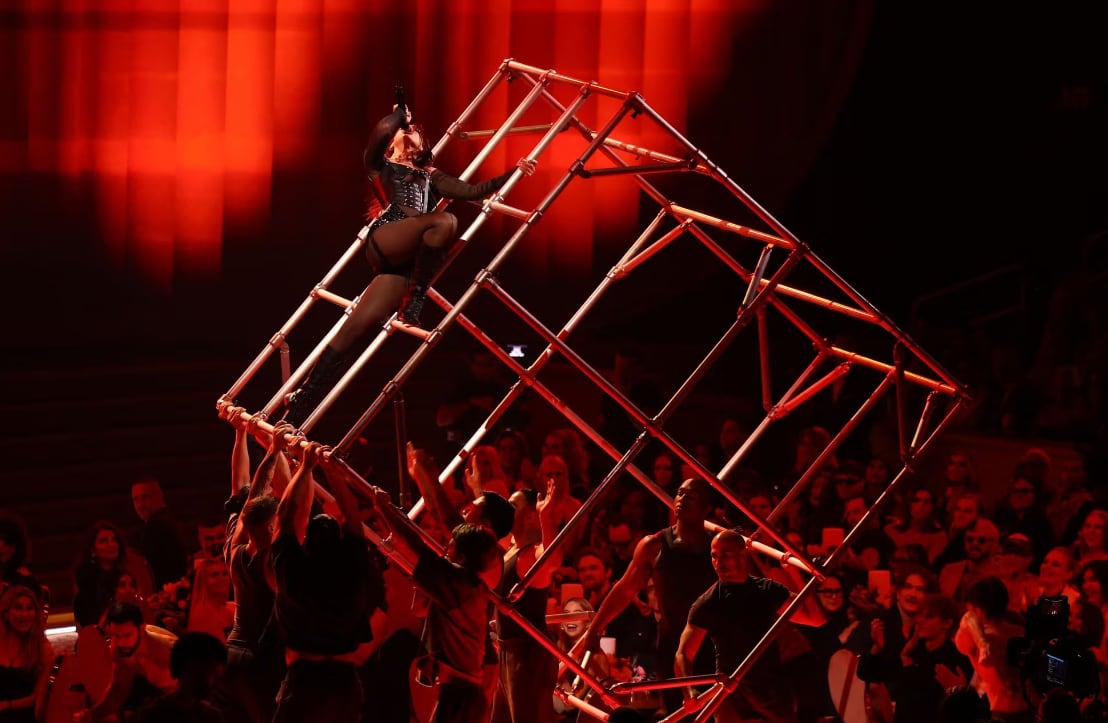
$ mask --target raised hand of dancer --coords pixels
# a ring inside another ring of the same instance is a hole
[[[536,161],[525,157],[519,160],[516,165],[522,171],[525,176],[531,176],[535,172],[537,165]]]

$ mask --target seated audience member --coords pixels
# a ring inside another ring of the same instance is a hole
[[[927,550],[918,543],[907,543],[895,547],[889,558],[889,565],[893,583],[896,584],[901,581],[906,573],[920,567],[930,568],[927,558]]]
[[[9,510],[0,509],[0,588],[6,585],[19,585],[27,588],[40,595],[41,591],[39,583],[28,567],[30,552],[30,538],[22,519]]]
[[[891,539],[878,524],[875,518],[871,518],[856,534],[845,556],[846,559],[867,569],[888,569],[889,559],[895,550],[895,546]],[[844,533],[848,533],[859,524],[869,508],[863,496],[852,496],[843,502],[843,525]],[[820,554],[830,554],[831,551],[825,551]],[[926,557],[925,553],[920,557],[921,561]]]
[[[925,486],[919,486],[908,495],[908,516],[904,521],[886,527],[885,531],[897,547],[910,543],[920,543],[927,552],[927,563],[929,567],[946,546],[948,540],[946,531],[942,527],[939,520],[936,497],[933,491]]]
[[[1048,550],[1056,545],[1053,530],[1044,510],[1046,502],[1042,487],[1029,476],[1017,470],[1010,481],[1007,497],[997,505],[993,518],[1002,535],[1017,533],[1025,535],[1031,542],[1033,550],[1032,568],[1038,566]]]
[[[211,701],[213,690],[220,677],[227,658],[227,649],[223,642],[211,635],[201,632],[186,632],[174,643],[170,653],[170,671],[177,684],[176,689],[151,701],[138,712],[137,723],[224,723],[225,718]]]
[[[977,520],[984,515],[983,502],[980,494],[975,492],[968,492],[960,495],[955,499],[949,516],[947,545],[934,562],[934,568],[940,570],[949,563],[964,560],[966,556],[964,536]]]
[[[495,446],[499,455],[501,470],[501,476],[512,492],[521,489],[535,487],[536,466],[529,456],[529,443],[525,435],[517,429],[506,429],[497,436]]]
[[[74,719],[76,723],[110,721],[129,712],[133,713],[155,698],[176,689],[176,683],[169,668],[170,652],[177,638],[170,632],[146,626],[142,617],[141,608],[131,603],[117,603],[112,605],[106,618],[112,665],[109,685],[105,693],[93,706],[78,713]]]
[[[630,563],[635,547],[643,535],[641,530],[633,529],[625,519],[615,516],[608,519],[606,527],[607,537],[607,545],[612,572],[612,579],[617,580],[625,573]]]
[[[1017,533],[1003,537],[997,557],[997,575],[1004,583],[1008,591],[1009,600],[1008,607],[1010,616],[1022,616],[1035,601],[1031,596],[1037,594],[1038,583],[1036,576],[1030,572],[1033,553],[1031,543],[1024,535]]]
[[[893,579],[893,603],[887,608],[881,608],[855,631],[860,639],[853,639],[848,642],[850,648],[864,650],[863,654],[874,658],[870,666],[874,668],[884,668],[894,665],[900,652],[913,634],[916,619],[919,615],[924,597],[937,591],[936,579],[929,569],[920,566],[907,569],[899,580]]]
[[[152,593],[149,568],[144,558],[130,551],[126,546],[119,528],[108,521],[98,521],[92,526],[87,544],[74,569],[74,590],[73,613],[78,626],[95,625],[109,606],[114,594],[119,571],[126,570],[134,575],[140,595],[147,596]]]
[[[997,571],[994,559],[999,542],[999,532],[992,522],[984,518],[979,518],[963,534],[965,549],[965,559],[949,563],[942,567],[939,576],[939,584],[940,592],[958,602],[963,602],[968,589],[977,581],[991,575],[995,575]]]
[[[940,594],[930,594],[922,601],[909,638],[899,650],[881,656],[863,655],[858,668],[858,676],[869,683],[887,683],[895,711],[892,717],[894,723],[920,722],[929,723],[936,720],[944,692],[949,687],[966,684],[974,674],[971,663],[952,643],[951,634],[958,621],[958,606],[953,600]]]
[[[1069,545],[1075,542],[1080,526],[1094,505],[1094,499],[1088,487],[1088,471],[1085,455],[1078,454],[1063,461],[1056,478],[1052,497],[1046,508],[1046,513],[1056,540],[1063,545]]]
[[[1008,592],[1003,582],[994,575],[977,580],[966,592],[965,610],[954,638],[955,645],[970,661],[974,669],[972,684],[977,691],[988,700],[992,713],[1002,720],[1028,719],[1028,704],[1023,694],[1019,669],[1011,665],[1008,658],[1009,641],[1024,634],[1023,627],[1007,620]]]
[[[1100,509],[1092,509],[1087,514],[1078,529],[1077,538],[1071,547],[1075,562],[1079,567],[1089,562],[1100,560],[1108,560],[1108,515],[1108,511]]]
[[[1071,612],[1076,608],[1081,592],[1070,582],[1074,577],[1074,563],[1070,549],[1063,547],[1055,547],[1048,552],[1041,563],[1038,576],[1029,582],[1027,603],[1029,607],[1035,605],[1040,597],[1056,597],[1064,595],[1068,600]]]
[[[566,469],[570,495],[578,500],[585,500],[592,488],[589,478],[589,456],[580,432],[573,428],[562,428],[551,432],[545,437],[541,451],[542,458],[556,457],[563,461]],[[541,469],[536,484],[541,486],[546,482]]]
[[[194,582],[189,599],[189,606],[185,629],[190,632],[205,632],[225,643],[228,635],[234,623],[235,605],[231,600],[231,582],[227,564],[220,558],[202,560],[195,572]]]
[[[143,523],[136,547],[138,551],[148,562],[154,578],[154,588],[159,591],[164,585],[180,580],[188,571],[186,547],[175,520],[167,507],[163,491],[158,481],[150,476],[134,482],[131,492],[135,512]]]
[[[1037,723],[1072,723],[1082,720],[1082,713],[1080,704],[1072,694],[1063,688],[1056,688],[1047,692],[1039,703]]]
[[[567,654],[591,625],[591,615],[596,610],[585,598],[569,598],[559,611],[568,614],[589,614],[589,619],[567,621],[559,624],[557,642],[559,649]],[[558,688],[595,706],[602,707],[595,691],[582,681],[578,681],[567,669],[564,663],[559,663],[559,675]],[[554,707],[560,722],[592,723],[600,720],[565,703],[561,697],[554,695]],[[590,654],[586,671],[599,681],[606,681],[610,675],[610,662],[605,652],[599,649]]]
[[[22,585],[11,585],[0,596],[0,721],[7,723],[31,723],[41,719],[48,674],[54,658],[53,648],[44,633],[44,618],[40,604],[34,591]]]
[[[979,694],[973,686],[965,685],[950,688],[946,692],[939,707],[937,723],[991,723],[995,720],[991,714],[990,705],[988,699]]]
[[[227,532],[225,522],[220,520],[208,520],[197,525],[197,539],[198,547],[195,553],[191,556],[189,569],[195,571],[205,560],[222,559]]]

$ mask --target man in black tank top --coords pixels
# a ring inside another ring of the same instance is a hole
[[[600,638],[611,621],[630,604],[634,597],[652,580],[660,612],[657,647],[660,661],[673,660],[693,602],[717,580],[711,563],[710,548],[713,535],[722,528],[706,520],[712,508],[710,487],[702,480],[694,478],[682,483],[674,498],[676,524],[643,538],[637,546],[627,571],[612,588],[598,609],[591,625],[570,653],[579,660],[586,650],[595,650]],[[708,645],[697,659],[694,673],[714,673],[714,653]],[[667,707],[671,712],[682,705],[679,689],[669,689],[662,694]]]
[[[493,723],[553,723],[553,709],[549,694],[556,684],[557,666],[554,656],[506,614],[498,616],[498,634],[500,649],[500,684],[494,699]],[[501,595],[506,596],[531,567],[557,533],[554,513],[558,502],[554,499],[556,486],[551,482],[541,500],[533,489],[518,490],[509,497],[515,511],[511,547],[504,557],[504,573],[500,588]],[[546,611],[547,599],[554,572],[561,564],[561,551],[556,549],[515,604],[516,610],[535,627],[546,633]]]

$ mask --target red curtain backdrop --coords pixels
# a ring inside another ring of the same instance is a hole
[[[23,0],[0,14],[0,81],[8,99],[0,113],[0,172],[10,185],[28,177],[53,179],[44,188],[60,198],[38,198],[37,205],[86,209],[82,237],[65,239],[64,244],[95,244],[98,255],[157,289],[170,290],[183,279],[213,279],[225,272],[226,244],[259,244],[280,217],[311,217],[356,232],[360,219],[332,217],[347,209],[336,201],[338,189],[359,183],[358,158],[368,127],[389,107],[394,82],[410,87],[412,104],[434,137],[465,108],[506,57],[622,90],[636,90],[682,134],[695,122],[702,135],[693,140],[770,206],[784,200],[817,152],[845,98],[864,46],[873,3],[785,4],[761,0],[413,0],[403,3],[356,0]],[[603,239],[635,224],[636,191],[627,184],[575,184],[563,200],[575,209],[572,229],[553,222],[527,250],[527,261],[570,273],[587,272]],[[495,128],[510,109],[507,100],[482,108],[481,122]],[[491,157],[488,169],[513,163],[517,143]],[[649,146],[664,140],[644,124],[643,137],[624,139]],[[542,163],[548,174],[569,158],[550,158]],[[584,119],[599,126],[610,105]],[[571,246],[550,240],[572,234]]]

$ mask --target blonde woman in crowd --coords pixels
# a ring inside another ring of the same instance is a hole
[[[48,670],[54,657],[54,652],[44,633],[44,615],[38,599],[29,588],[16,585],[8,588],[0,598],[0,723],[33,723],[41,717]]]

